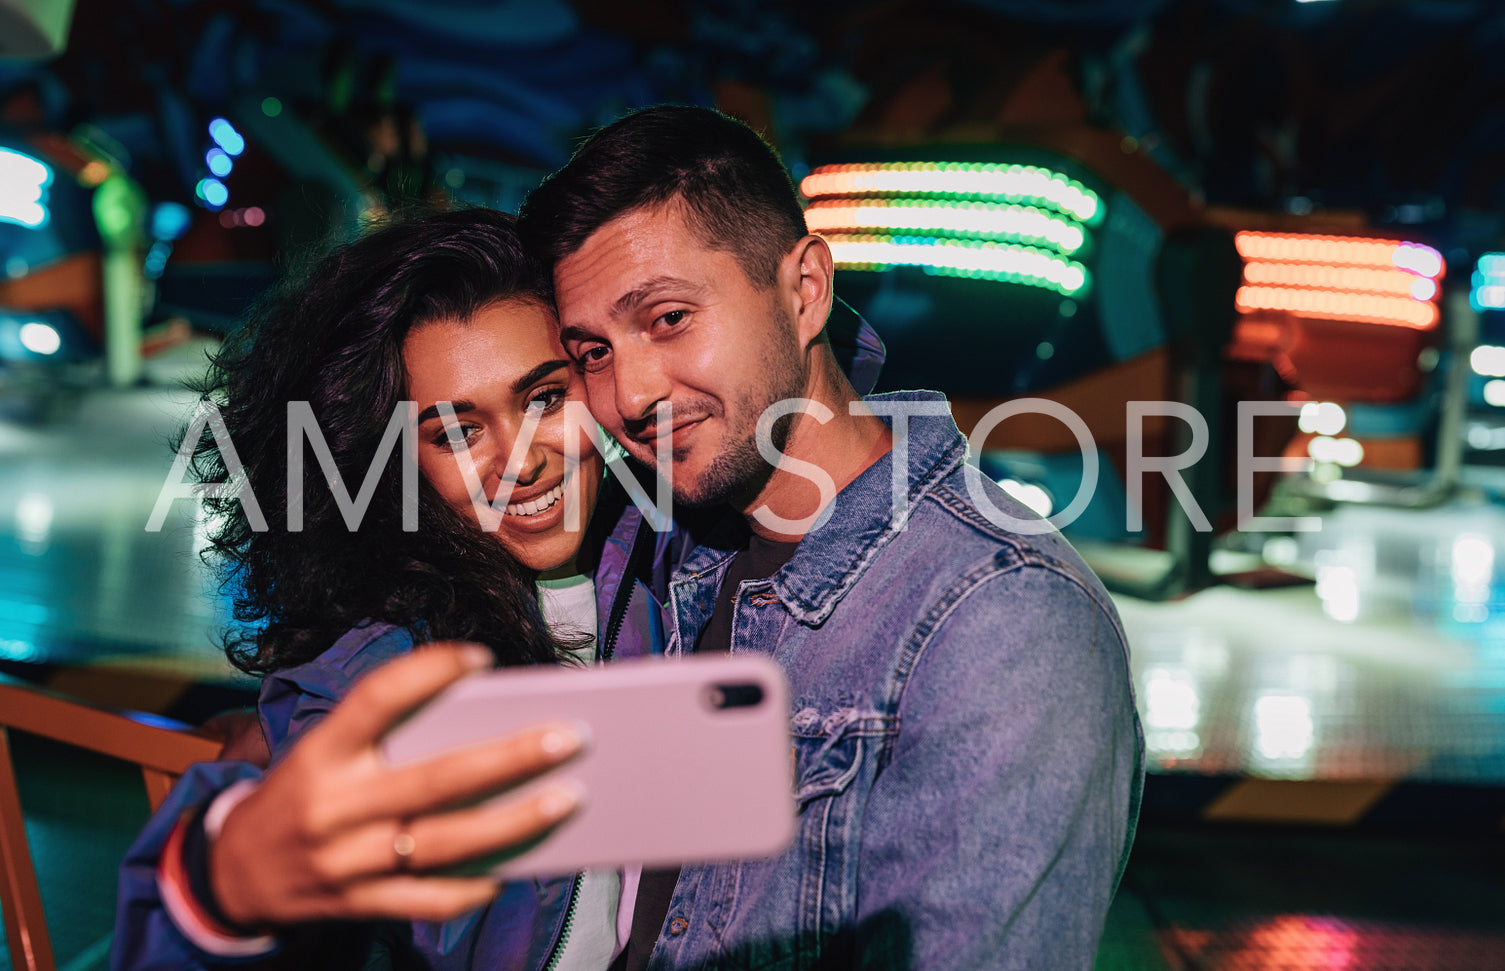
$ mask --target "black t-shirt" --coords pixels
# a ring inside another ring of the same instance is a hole
[[[732,628],[733,599],[742,580],[771,578],[792,556],[800,543],[771,541],[750,535],[748,547],[738,552],[729,565],[710,618],[698,637],[694,649],[695,654],[729,653]],[[637,892],[629,941],[626,949],[613,964],[611,971],[644,971],[652,948],[662,930],[679,873],[679,867],[643,870]]]
[[[696,642],[694,654],[729,653],[732,626],[733,600],[741,581],[771,577],[792,557],[799,543],[770,541],[754,535],[750,535],[748,547],[738,552],[729,565],[726,575],[718,592],[717,600],[711,616]]]

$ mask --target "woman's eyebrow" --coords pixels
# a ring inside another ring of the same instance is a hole
[[[557,370],[571,366],[569,361],[560,359],[541,363],[514,381],[511,386],[513,394],[521,394],[540,380]],[[436,403],[421,411],[417,419],[417,424],[440,417],[439,403]],[[467,400],[459,400],[451,402],[452,411],[457,415],[477,409],[475,403]]]
[[[429,420],[440,417],[440,408],[438,402],[423,410],[418,416],[417,421],[419,425]],[[475,410],[476,406],[473,402],[463,400],[450,402],[452,410],[456,415]]]
[[[547,361],[536,366],[513,382],[512,388],[513,394],[520,394],[537,382],[556,370],[570,366],[570,362],[566,360],[559,360]]]

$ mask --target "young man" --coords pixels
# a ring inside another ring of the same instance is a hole
[[[682,506],[730,505],[737,513],[711,531],[671,582],[669,652],[760,652],[777,658],[791,679],[800,834],[783,857],[643,877],[628,965],[670,968],[844,966],[921,968],[1088,967],[1128,851],[1141,788],[1142,750],[1122,630],[1107,594],[1070,547],[996,487],[965,471],[965,444],[939,395],[910,393],[861,399],[838,367],[823,330],[833,301],[831,252],[821,237],[808,235],[793,186],[773,151],[744,125],[706,109],[663,107],[631,114],[597,133],[524,205],[519,224],[525,240],[553,266],[563,345],[584,372],[592,413],[637,458],[651,464],[667,436],[670,460],[659,468]]]

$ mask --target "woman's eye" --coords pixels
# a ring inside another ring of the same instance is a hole
[[[454,447],[468,444],[474,437],[480,426],[470,425],[453,425],[443,429],[432,438],[432,444],[438,447]]]
[[[539,408],[545,413],[552,412],[564,403],[567,397],[566,389],[559,387],[555,387],[541,390],[530,399],[528,403],[529,409]]]

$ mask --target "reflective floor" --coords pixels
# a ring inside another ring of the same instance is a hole
[[[149,362],[151,386],[125,391],[76,391],[54,386],[44,399],[16,394],[0,396],[0,660],[43,665],[90,665],[220,681],[232,676],[213,640],[228,608],[193,551],[200,545],[193,501],[179,500],[166,507],[159,530],[147,527],[172,467],[174,434],[189,415],[193,399],[179,384],[203,358],[207,345],[196,342]]]
[[[1257,591],[1221,585],[1167,604],[1120,598],[1119,606],[1129,633],[1152,766],[1161,770],[1246,774],[1292,779],[1355,780],[1396,779],[1432,782],[1505,784],[1505,602],[1497,578],[1496,550],[1505,548],[1505,509],[1463,495],[1441,508],[1420,511],[1346,505],[1324,516],[1321,530],[1267,542],[1289,568],[1314,579],[1314,583]]]
[[[1505,620],[1504,508],[1465,495],[1427,511],[1342,506],[1324,517],[1321,531],[1269,540],[1270,558],[1313,581],[1264,591],[1220,586],[1163,604],[1120,598],[1151,757],[1144,826],[1106,937],[1098,968],[1505,968]],[[0,388],[0,666],[100,701],[180,714],[184,695],[206,684],[246,689],[214,644],[228,606],[198,561],[192,502],[173,501],[158,531],[146,529],[172,467],[172,433],[187,419],[192,398],[174,385],[200,363],[205,345],[192,343],[149,362],[151,385],[127,391],[81,393],[55,387],[45,400]],[[78,957],[74,969],[102,966],[107,900],[57,950]],[[121,817],[108,848],[88,849],[105,870],[139,819]],[[1402,835],[1363,828],[1376,820],[1406,827]],[[1471,828],[1459,837],[1456,814],[1466,808]]]

